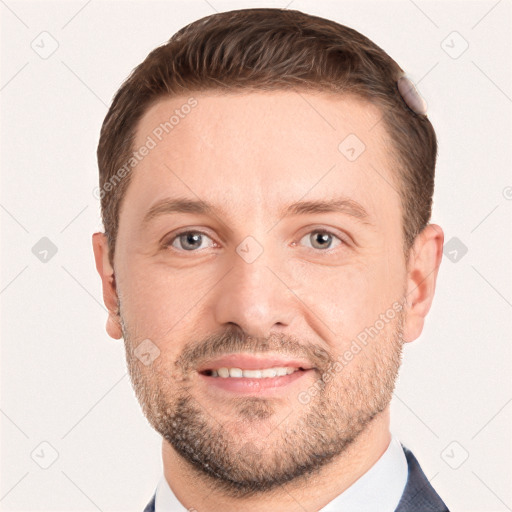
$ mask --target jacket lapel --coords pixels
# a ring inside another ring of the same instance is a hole
[[[403,494],[395,512],[449,512],[449,510],[431,485],[422,470],[417,460],[411,451],[403,445],[402,445],[408,464],[408,477]]]
[[[155,493],[152,498],[143,511],[144,512],[155,512],[155,506],[156,490]]]

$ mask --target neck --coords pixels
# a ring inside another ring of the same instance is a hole
[[[219,492],[211,491],[210,487],[201,484],[201,476],[178,455],[169,443],[163,440],[162,453],[165,478],[173,492],[185,508],[198,511],[219,510],[226,512],[235,512],[241,509],[249,509],[254,512],[262,512],[270,510],[290,511],[297,510],[297,502],[306,510],[317,511],[341,494],[372,467],[388,448],[391,438],[389,430],[389,406],[370,422],[366,429],[349,445],[345,451],[314,475],[306,482],[290,482],[277,491],[267,496],[258,496],[243,500],[227,497]]]

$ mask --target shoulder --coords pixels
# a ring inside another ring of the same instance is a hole
[[[416,458],[412,452],[402,444],[408,466],[408,477],[402,497],[395,512],[449,512],[449,510],[432,486],[422,470]]]
[[[148,503],[143,511],[144,512],[155,512],[155,504],[156,492],[152,497],[149,503]]]

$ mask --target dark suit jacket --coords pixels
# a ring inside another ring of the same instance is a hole
[[[423,472],[417,460],[411,451],[402,444],[403,449],[408,463],[408,477],[404,491],[395,512],[449,512],[449,510],[433,488]],[[146,507],[143,512],[155,512],[155,494]],[[353,512],[351,511],[339,511],[342,512]]]

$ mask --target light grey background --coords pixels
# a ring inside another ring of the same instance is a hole
[[[1,40],[2,166],[0,209],[2,252],[0,284],[2,308],[1,383],[1,510],[98,511],[142,510],[151,496],[162,471],[159,436],[152,430],[139,409],[126,372],[122,341],[111,340],[104,331],[106,315],[93,259],[90,234],[101,228],[98,200],[92,195],[97,183],[96,149],[101,123],[115,91],[134,66],[185,24],[213,12],[253,6],[287,7],[330,18],[363,32],[389,53],[411,77],[428,103],[428,114],[440,139],[433,221],[444,227],[447,245],[440,272],[435,300],[421,338],[408,346],[392,406],[392,432],[413,450],[428,477],[452,511],[501,511],[512,510],[511,261],[512,176],[511,171],[511,2],[505,0],[452,2],[409,0],[390,2],[299,1],[263,2],[213,0],[150,2],[101,1],[31,2],[0,0]],[[48,243],[46,236],[58,250],[54,256]],[[59,455],[52,465],[54,449]]]

